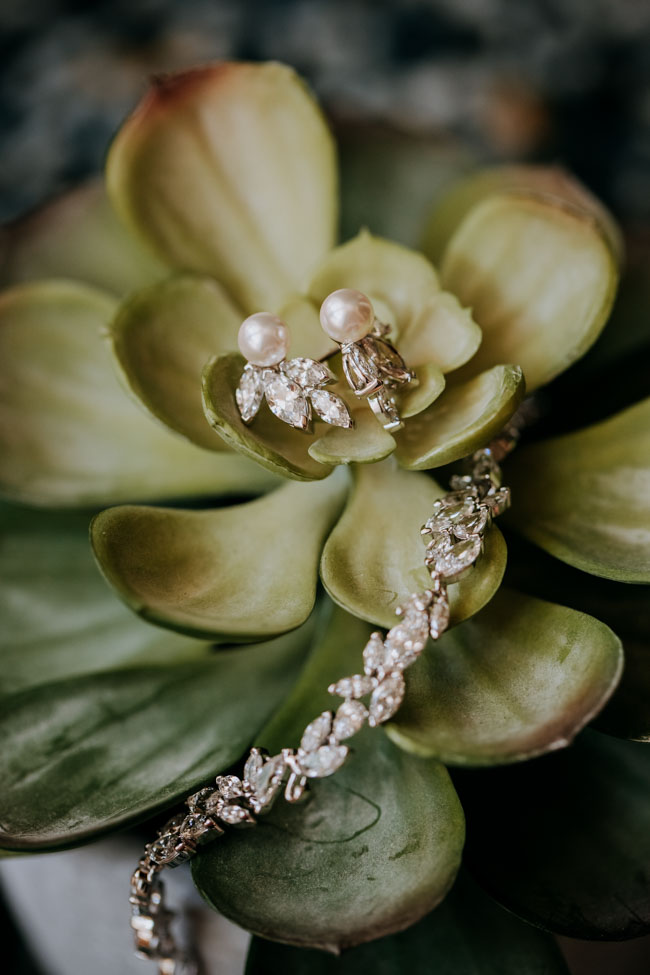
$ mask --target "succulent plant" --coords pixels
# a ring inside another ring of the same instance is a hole
[[[234,765],[253,743],[273,749],[297,744],[305,725],[329,704],[327,684],[354,670],[374,626],[393,626],[395,607],[427,580],[418,528],[443,490],[447,468],[490,441],[521,404],[588,352],[608,318],[617,286],[621,244],[613,219],[589,193],[560,171],[534,167],[500,168],[469,177],[443,199],[426,225],[421,253],[366,231],[337,246],[337,171],[332,138],[308,91],[286,66],[228,63],[159,79],[114,139],[103,184],[87,185],[8,230],[0,303],[0,443],[3,676],[1,845],[26,853],[72,846],[154,816]],[[543,439],[533,432],[504,468],[514,499],[506,522],[511,556],[505,589],[506,541],[497,527],[488,529],[484,556],[468,576],[450,587],[452,628],[409,670],[404,706],[385,728],[361,732],[348,763],[298,807],[277,807],[250,836],[227,835],[195,857],[193,878],[208,903],[265,939],[337,951],[409,928],[384,943],[362,947],[340,966],[398,972],[426,957],[458,973],[468,950],[482,959],[480,972],[562,972],[564,966],[549,937],[502,912],[485,893],[537,927],[578,937],[625,938],[650,931],[649,859],[650,689],[647,675],[650,563],[650,399],[585,429],[572,430],[570,395],[554,408],[554,384],[543,403],[562,434]],[[297,433],[276,421],[264,407],[250,427],[241,422],[233,396],[244,362],[234,350],[241,318],[263,309],[280,315],[292,329],[291,355],[326,356],[333,347],[318,325],[318,306],[328,293],[346,286],[367,293],[420,384],[401,400],[405,429],[390,435],[364,409],[355,411],[356,428]],[[247,971],[330,971],[329,958],[254,940]],[[527,761],[568,746],[614,695],[597,724],[559,755]],[[443,905],[417,925],[449,893],[460,866],[468,824],[464,873]]]

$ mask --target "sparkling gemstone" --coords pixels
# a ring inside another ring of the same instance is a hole
[[[259,749],[253,748],[250,753],[244,766],[243,775],[244,780],[254,789],[259,774],[264,764],[264,757]]]
[[[442,595],[433,603],[429,610],[429,625],[432,638],[436,639],[448,628],[450,616],[449,604],[446,595]]]
[[[353,420],[346,404],[339,396],[327,390],[321,389],[311,391],[310,396],[311,402],[316,412],[322,420],[332,425],[344,428],[350,428],[353,424]]]
[[[385,679],[375,690],[372,695],[369,708],[369,724],[373,727],[386,721],[395,714],[399,708],[403,698],[405,689],[404,679],[401,674]]]
[[[429,626],[428,615],[424,612],[416,614],[411,613],[389,631],[385,641],[385,654],[384,669],[389,671],[397,667],[404,668],[414,661],[426,645],[429,634]]]
[[[265,389],[267,402],[271,410],[278,418],[294,427],[305,430],[309,425],[311,417],[311,408],[299,385],[283,375],[277,374],[267,381]]]
[[[329,693],[335,695],[346,698],[360,698],[371,692],[374,686],[371,677],[366,675],[355,675],[341,679],[328,687]]]
[[[510,489],[507,487],[501,487],[494,491],[494,493],[485,497],[484,502],[489,508],[492,515],[497,516],[501,514],[510,507]]]
[[[384,388],[368,397],[369,402],[373,411],[384,427],[388,431],[399,429],[402,425],[396,403],[392,395]]]
[[[464,539],[474,534],[479,534],[485,529],[488,519],[488,513],[485,507],[479,506],[473,495],[467,492],[458,491],[438,500],[434,504],[433,514],[427,521],[425,527],[432,533],[440,531],[451,531],[458,539]]]
[[[366,674],[370,676],[383,669],[385,654],[383,639],[379,632],[373,632],[370,637],[363,651],[364,670]]]
[[[235,395],[236,402],[241,416],[244,422],[250,422],[256,415],[260,407],[264,394],[263,372],[247,364],[240,379]]]
[[[237,798],[243,794],[243,786],[241,781],[237,776],[231,775],[225,776],[218,776],[216,780],[217,789],[223,798],[228,799]]]
[[[246,822],[254,822],[253,818],[247,809],[238,805],[233,804],[229,805],[224,805],[219,814],[219,818],[223,821],[231,825],[235,825]]]
[[[186,816],[180,828],[183,840],[197,841],[210,831],[211,824],[206,816],[199,814],[197,815],[191,814]]]
[[[307,389],[322,386],[333,381],[335,377],[328,368],[321,363],[306,357],[296,357],[282,364],[281,369],[288,377],[302,387]]]
[[[449,582],[455,582],[468,569],[474,564],[481,551],[481,539],[475,536],[467,539],[456,541],[447,532],[441,532],[433,535],[426,551],[426,562],[434,565],[437,572]]]
[[[349,751],[348,746],[338,745],[325,745],[312,752],[299,756],[300,767],[306,776],[310,778],[317,778],[329,776],[339,769],[345,760]]]
[[[472,476],[475,480],[484,478],[488,478],[493,486],[497,488],[501,486],[502,478],[501,470],[492,453],[489,447],[476,452],[472,457]]]
[[[249,757],[244,772],[246,780],[253,792],[256,803],[257,809],[261,809],[272,801],[282,781],[285,768],[285,761],[281,755],[270,758],[264,761],[259,751],[255,749],[256,754]]]
[[[304,731],[301,741],[300,746],[304,751],[309,752],[315,751],[318,747],[326,742],[331,731],[332,719],[332,712],[326,711],[308,725]]]
[[[333,734],[337,740],[344,740],[350,737],[359,731],[365,722],[368,715],[368,711],[364,705],[359,701],[355,700],[347,700],[341,704],[336,713],[333,724]]]

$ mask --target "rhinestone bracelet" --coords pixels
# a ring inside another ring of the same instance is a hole
[[[160,830],[155,840],[147,845],[131,879],[132,925],[137,955],[158,963],[158,975],[198,975],[200,963],[177,946],[169,926],[173,915],[164,906],[162,882],[158,875],[164,867],[175,867],[189,860],[200,846],[224,834],[225,828],[255,825],[256,817],[267,812],[284,785],[284,800],[293,803],[301,799],[310,780],[330,776],[342,766],[351,751],[346,742],[366,724],[374,728],[393,717],[401,705],[405,690],[403,671],[419,657],[430,637],[437,640],[448,627],[450,615],[447,588],[472,568],[482,552],[484,537],[493,519],[510,506],[510,489],[501,485],[500,461],[515,445],[521,428],[515,417],[501,435],[488,446],[474,453],[466,464],[469,473],[450,477],[450,492],[434,502],[433,511],[421,530],[426,546],[424,561],[431,577],[431,587],[410,597],[395,611],[399,621],[384,635],[374,631],[363,650],[363,673],[342,678],[328,687],[329,693],[344,700],[335,711],[324,711],[305,728],[298,749],[286,748],[272,757],[259,748],[251,748],[241,776],[219,775],[214,786],[201,789],[185,801],[186,810],[174,816]]]

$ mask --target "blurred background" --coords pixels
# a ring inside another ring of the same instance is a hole
[[[100,169],[113,132],[144,91],[150,74],[175,70],[213,59],[281,60],[292,64],[313,86],[341,140],[343,168],[344,236],[366,221],[374,229],[413,243],[423,210],[451,177],[480,163],[511,161],[557,162],[572,170],[612,208],[625,230],[634,301],[618,313],[648,320],[650,285],[650,0],[313,0],[94,0],[1,0],[0,17],[0,221],[10,221]],[[648,939],[621,946],[567,944],[574,975],[639,975],[650,970]],[[5,931],[0,929],[9,974],[38,975],[12,926]],[[377,217],[373,204],[380,198],[384,216]]]

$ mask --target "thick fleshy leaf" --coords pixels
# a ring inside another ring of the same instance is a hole
[[[387,732],[396,743],[419,754],[434,755],[449,764],[478,765],[518,761],[566,746],[593,716],[600,711],[618,683],[624,663],[620,639],[606,626],[593,617],[503,588],[478,615],[443,636],[406,674],[408,696]]]
[[[485,444],[498,433],[513,414],[524,397],[525,386],[521,370],[517,366],[499,365],[471,379],[447,387],[439,398],[427,409],[411,419],[397,437],[398,445],[396,455],[400,464],[410,470],[420,470],[442,466],[466,456]]]
[[[267,638],[294,628],[303,623],[313,608],[318,577],[318,560],[324,539],[343,502],[348,485],[343,471],[328,480],[312,485],[288,484],[258,500],[233,507],[202,511],[128,506],[109,508],[94,519],[91,531],[93,547],[104,574],[123,599],[140,615],[161,625],[213,639],[244,641]]]
[[[208,424],[202,407],[201,382],[203,369],[208,359],[216,353],[228,351],[236,346],[238,328],[244,316],[214,279],[192,275],[179,275],[138,293],[121,305],[111,327],[114,351],[130,388],[156,417],[197,444],[208,449],[225,450],[227,445]]]
[[[257,491],[273,483],[261,469],[239,457],[217,456],[187,443],[158,424],[132,403],[117,379],[104,333],[116,308],[116,300],[102,292],[73,282],[51,281],[20,285],[4,292],[0,299],[0,482],[6,495],[30,503],[58,506],[104,503],[123,500]]]
[[[236,352],[212,358],[206,365],[203,376],[203,407],[208,421],[230,446],[256,461],[263,467],[275,473],[298,480],[324,479],[331,472],[332,466],[317,462],[309,453],[309,447],[322,435],[320,430],[313,434],[307,434],[297,430],[273,416],[264,403],[252,424],[248,427],[241,418],[235,399],[235,392],[244,368],[245,360]]]
[[[607,319],[617,287],[618,274],[617,259],[593,214],[554,198],[515,192],[489,196],[470,209],[446,248],[440,274],[444,287],[455,293],[463,304],[470,307],[483,332],[483,342],[465,373],[470,376],[504,361],[521,365],[529,392],[548,382],[582,356],[597,338]]]
[[[344,512],[327,540],[321,562],[321,577],[328,592],[337,603],[355,615],[385,627],[394,626],[396,607],[409,595],[430,585],[430,578],[424,566],[424,548],[419,529],[429,516],[433,502],[446,493],[427,475],[406,473],[389,460],[379,465],[356,468],[355,485]],[[497,527],[493,526],[487,533],[485,551],[477,564],[465,578],[449,587],[452,623],[457,623],[476,613],[493,595],[499,587],[505,568],[507,554],[504,539]]]
[[[650,750],[644,744],[622,741],[588,730],[570,748],[541,760],[505,768],[468,772],[455,776],[468,819],[467,865],[486,890],[510,910],[534,924],[560,934],[582,939],[621,940],[650,933],[650,888],[647,879],[650,863]]]
[[[650,398],[602,423],[578,432],[524,448],[508,463],[507,476],[518,499],[509,519],[521,533],[556,557],[584,571],[618,581],[634,583],[650,583]]]
[[[463,815],[445,768],[436,761],[409,756],[392,745],[381,731],[367,729],[352,740],[353,754],[336,774],[315,784],[307,801],[294,807],[279,799],[271,813],[244,837],[230,834],[199,855],[193,862],[193,877],[203,896],[222,913],[258,934],[295,944],[338,950],[403,928],[433,908],[447,892],[458,869],[464,836]],[[358,667],[362,650],[357,641],[364,626],[336,609],[328,625],[319,627],[319,639],[291,699],[257,740],[273,750],[299,739],[305,720],[314,718],[323,704],[331,706],[326,684]]]
[[[290,68],[276,63],[254,64],[223,62],[156,79],[147,96],[117,134],[107,162],[107,187],[118,212],[175,267],[215,275],[247,312],[276,308],[288,294],[300,290],[305,276],[332,245],[336,220],[336,172],[333,142],[321,115],[304,85]]]
[[[96,566],[88,538],[89,514],[84,512],[42,512],[2,504],[0,508],[0,614],[2,629],[0,640],[0,693],[5,694],[29,687],[116,667],[185,662],[191,658],[205,658],[205,646],[200,641],[163,631],[141,621],[115,598]]]
[[[439,200],[428,222],[420,243],[423,251],[437,265],[442,262],[447,245],[462,222],[481,202],[496,194],[512,194],[540,200],[562,208],[580,212],[597,224],[615,254],[620,258],[623,250],[621,232],[613,217],[597,198],[571,175],[560,167],[531,165],[506,165],[475,171],[439,195]]]
[[[5,285],[47,278],[68,278],[89,284],[120,296],[164,277],[168,272],[167,268],[135,239],[119,221],[109,201],[102,181],[96,180],[69,192],[7,228],[3,242],[3,253],[0,268],[0,282]]]
[[[309,448],[309,455],[322,464],[374,463],[387,457],[395,450],[396,444],[392,435],[382,427],[366,403],[354,409],[353,414],[355,425],[352,429],[332,428],[326,429],[323,433]]]
[[[285,975],[359,975],[369,973],[380,975],[399,975],[431,972],[437,975],[568,975],[568,969],[554,940],[538,930],[521,922],[486,896],[469,876],[461,875],[446,899],[433,913],[405,931],[347,951],[339,958],[320,952],[291,947],[256,938],[252,941],[246,965],[246,975],[267,975],[271,972],[281,972]]]
[[[288,691],[302,659],[311,623],[306,628],[268,643],[216,653],[206,644],[203,659],[171,666],[129,667],[76,677],[36,687],[3,698],[0,710],[0,737],[11,746],[0,750],[0,771],[3,783],[3,808],[0,845],[23,849],[48,848],[84,842],[97,834],[142,819],[180,799],[212,775],[228,767],[242,754]]]
[[[445,388],[445,377],[441,370],[433,363],[427,363],[417,368],[417,385],[407,386],[399,395],[399,410],[401,417],[405,420],[418,414],[429,407],[442,393]]]
[[[454,296],[441,291],[437,275],[432,265],[420,254],[393,242],[373,236],[363,230],[357,237],[330,252],[314,276],[309,287],[309,295],[318,306],[333,291],[340,288],[353,288],[367,294],[373,303],[377,317],[394,328],[400,350],[409,366],[416,367],[432,362],[445,372],[462,365],[474,354],[481,340],[481,333],[468,310],[461,308]]]
[[[611,699],[595,721],[598,730],[639,741],[650,741],[650,587],[646,585],[633,585],[593,577],[558,561],[537,547],[516,536],[510,536],[508,543],[508,563],[505,581],[519,590],[564,604],[595,617],[612,628],[622,642],[625,660],[622,678]]]

